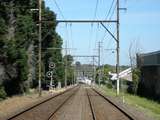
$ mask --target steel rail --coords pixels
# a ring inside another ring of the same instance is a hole
[[[42,104],[43,104],[55,98],[68,92],[72,90],[77,87],[79,86],[75,86],[75,87],[70,88],[64,91],[49,98],[45,99],[45,100],[38,103],[20,112],[14,115],[11,115],[11,116],[7,118],[7,120],[11,120],[19,116],[20,115],[24,114],[24,113],[33,109],[41,105]]]
[[[116,108],[126,116],[131,120],[139,120],[135,117],[137,116],[132,115],[134,114],[129,113],[125,110],[123,109],[115,103],[105,96],[93,88],[91,89],[97,93],[97,94],[103,98],[112,105]]]
[[[61,109],[70,98],[71,100],[71,97],[75,95],[78,90],[79,89],[78,87],[76,91],[75,89],[76,92],[74,92],[68,97],[66,97],[68,98],[64,100],[56,109],[49,117],[47,120],[52,120],[50,119],[54,117],[53,116],[57,113],[56,112],[60,110],[60,107]]]
[[[87,88],[86,91],[89,103],[91,109],[92,115],[93,120],[96,120],[95,114],[92,103],[90,97],[88,93],[88,92]]]

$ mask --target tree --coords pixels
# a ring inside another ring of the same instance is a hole
[[[36,76],[37,58],[36,54],[38,53],[37,49],[38,37],[38,31],[37,27],[38,19],[38,12],[31,12],[30,8],[38,8],[38,3],[34,0],[7,0],[4,2],[0,2],[0,48],[1,46],[0,53],[0,63],[4,69],[4,78],[0,78],[1,84],[1,89],[4,89],[7,94],[8,95],[21,94],[28,91],[28,87],[37,87],[37,82],[35,76]],[[47,70],[48,68],[47,64],[51,61],[56,63],[56,73],[55,78],[57,81],[63,79],[63,69],[62,65],[58,64],[59,61],[62,61],[62,57],[61,50],[51,50],[45,49],[49,47],[62,48],[62,40],[60,36],[55,31],[57,23],[56,22],[56,14],[47,8],[46,7],[43,1],[42,10],[42,16],[45,20],[54,21],[50,23],[46,23],[42,24],[42,36],[44,37],[42,40],[42,48],[43,48],[42,52],[43,70]],[[30,79],[31,72],[33,74]],[[43,71],[43,78],[45,74]]]
[[[43,35],[42,42],[42,58],[43,64],[42,62],[43,70],[43,78],[45,78],[45,74],[48,70],[49,72],[49,67],[48,67],[50,62],[54,62],[56,66],[54,70],[54,82],[56,86],[58,84],[56,83],[63,81],[64,79],[64,69],[62,65],[62,52],[61,54],[62,44],[63,42],[61,37],[56,33],[56,27],[57,25],[56,20],[56,16],[54,12],[53,12],[48,8],[46,8],[44,3],[43,2],[42,9],[42,18],[46,20],[47,21],[53,21],[48,23],[47,22],[42,24],[42,37]],[[47,79],[43,79],[42,84],[44,84],[45,87],[50,82]],[[51,49],[48,49],[49,48]]]
[[[64,74],[67,74],[67,84],[70,85],[72,83],[74,74],[74,67],[72,65],[73,61],[73,57],[70,55],[65,55],[63,58],[64,63],[65,67],[66,70],[67,68],[67,73]]]
[[[139,52],[140,53],[141,50],[139,46],[140,44],[136,41],[132,41],[129,47],[129,55],[130,63],[132,70],[132,77],[133,83],[131,84],[130,85],[128,89],[128,92],[136,94],[137,93],[138,85],[140,78],[140,70],[137,68],[136,63],[136,56]]]

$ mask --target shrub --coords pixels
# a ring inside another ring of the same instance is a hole
[[[7,95],[4,89],[4,87],[0,86],[0,100],[3,99],[5,99]]]

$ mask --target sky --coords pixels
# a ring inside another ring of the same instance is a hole
[[[133,43],[133,49],[139,49],[139,52],[143,53],[152,52],[160,50],[160,0],[120,0],[120,8],[127,8],[127,11],[121,10],[120,13],[120,65],[129,65],[129,46]],[[67,46],[69,48],[75,48],[68,50],[68,53],[75,55],[98,55],[97,49],[99,40],[101,43],[101,64],[110,64],[115,65],[116,61],[116,54],[114,50],[116,48],[116,43],[114,39],[110,36],[100,24],[93,24],[89,23],[79,24],[71,24],[59,23],[56,30],[59,33],[63,40],[63,47]],[[109,20],[116,20],[116,15],[115,6],[116,0],[45,0],[46,6],[56,13],[58,19],[76,20],[80,19],[95,20],[95,19],[102,20],[106,19]],[[108,29],[116,36],[115,27],[114,23],[109,24],[105,23]],[[92,61],[92,59],[82,58],[81,59],[75,58],[75,60],[81,61],[85,63],[88,63]],[[113,50],[107,50],[112,48]],[[113,7],[112,5],[113,2]]]

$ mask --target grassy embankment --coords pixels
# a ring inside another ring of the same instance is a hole
[[[124,93],[120,93],[120,96],[124,96],[124,99],[126,103],[137,108],[141,110],[146,111],[146,114],[153,117],[157,120],[160,120],[160,103],[154,102],[156,101],[149,100],[145,98],[134,95],[133,95],[126,93],[122,92]],[[116,95],[116,91],[112,89],[106,88],[108,87],[103,86],[102,89],[105,90],[106,94],[110,96],[115,97]]]

